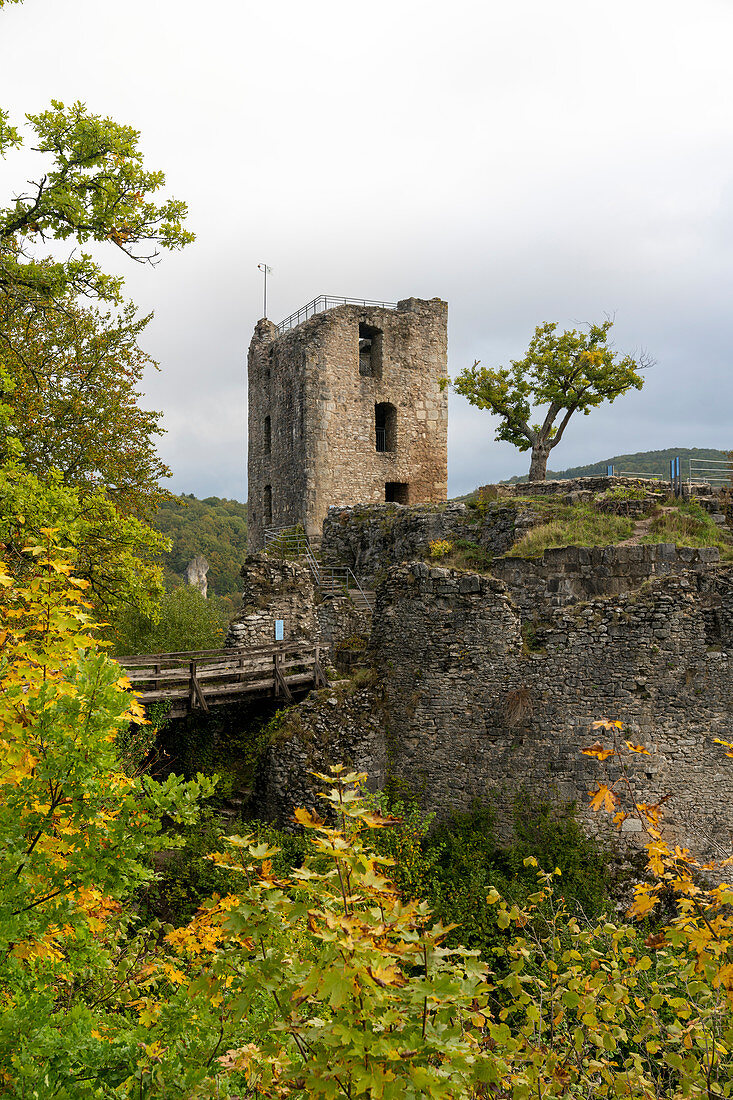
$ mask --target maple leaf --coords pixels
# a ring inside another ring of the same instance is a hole
[[[634,901],[628,912],[629,916],[641,919],[649,913],[654,907],[658,900],[656,892],[650,887],[645,885],[641,885],[636,888]]]
[[[587,792],[591,796],[590,808],[596,813],[602,806],[608,813],[612,813],[618,800],[618,796],[605,784],[599,784],[597,790]]]
[[[625,739],[624,743],[627,748],[630,752],[643,754],[650,755],[649,751],[641,745],[635,745],[631,742]]]
[[[615,749],[607,749],[599,742],[598,742],[586,749],[581,750],[582,754],[591,756],[597,758],[600,762],[611,756],[615,755]]]

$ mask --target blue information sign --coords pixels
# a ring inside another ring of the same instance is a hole
[[[275,620],[275,641],[284,641],[284,620]]]

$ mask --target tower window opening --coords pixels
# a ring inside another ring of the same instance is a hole
[[[382,378],[382,330],[360,322],[358,343],[359,347],[359,374],[363,377]]]
[[[385,502],[392,502],[407,505],[409,493],[409,484],[397,482],[385,482]]]
[[[265,485],[263,492],[263,509],[264,513],[263,520],[265,526],[272,526],[272,490],[270,485]]]
[[[375,420],[376,452],[387,452],[396,450],[396,431],[397,411],[394,405],[384,402],[375,405]]]
[[[269,415],[264,418],[264,454],[271,454],[271,419]]]

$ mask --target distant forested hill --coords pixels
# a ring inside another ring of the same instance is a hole
[[[172,551],[165,556],[164,563],[169,584],[182,581],[183,573],[191,558],[202,553],[209,563],[208,584],[210,592],[222,596],[237,593],[240,587],[239,571],[247,551],[247,505],[237,501],[213,497],[200,500],[192,495],[184,495],[162,502],[154,520],[154,526],[172,541]]]
[[[728,456],[727,452],[721,450],[706,448],[669,448],[667,449],[620,455],[588,465],[571,468],[561,471],[547,471],[547,479],[568,479],[583,476],[605,474],[608,466],[613,465],[617,473],[629,473],[645,475],[669,476],[669,461],[679,455],[681,462],[681,470],[683,478],[687,476],[689,471],[689,459],[712,459],[725,460]],[[506,484],[514,484],[528,480],[526,475],[520,475],[509,480]]]

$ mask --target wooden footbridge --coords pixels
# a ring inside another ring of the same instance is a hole
[[[142,704],[171,702],[171,716],[181,716],[195,710],[207,712],[213,707],[248,699],[273,698],[288,704],[295,697],[315,688],[328,686],[328,681],[321,663],[321,646],[295,641],[266,646],[172,653],[162,653],[118,658]]]

